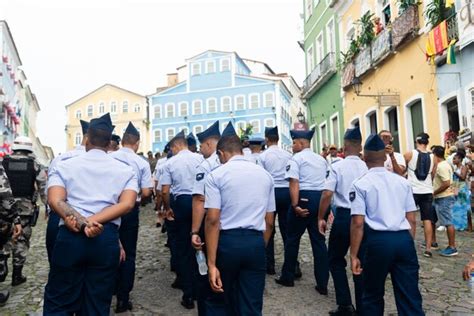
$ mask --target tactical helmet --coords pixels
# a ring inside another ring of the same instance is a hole
[[[33,153],[33,146],[32,141],[29,137],[23,136],[20,136],[16,137],[12,146],[12,150],[15,151],[21,150],[28,151]]]

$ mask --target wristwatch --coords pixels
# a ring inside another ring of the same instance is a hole
[[[191,231],[190,234],[190,236],[197,235],[199,235],[199,232],[193,231]]]

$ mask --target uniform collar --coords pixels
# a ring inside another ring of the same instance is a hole
[[[356,160],[361,160],[360,157],[353,155],[351,155],[346,157],[343,159]],[[340,158],[342,157],[338,157],[336,158]]]
[[[311,148],[306,148],[302,150],[299,152],[311,151]]]
[[[278,145],[275,144],[270,146],[269,145],[268,149],[275,149],[279,148]]]
[[[108,154],[104,151],[99,149],[91,149],[85,153],[88,154],[86,155],[93,157],[102,157],[107,155]]]
[[[131,149],[126,147],[122,147],[118,150],[121,151],[123,151],[129,153],[135,154],[135,152]]]
[[[180,151],[175,155],[177,156],[185,153],[189,153],[192,152],[188,149],[184,149]]]
[[[239,154],[240,155],[236,155],[231,158],[230,158],[228,162],[235,161],[247,161],[247,160],[244,156]]]
[[[381,166],[383,167],[374,167],[369,169],[369,172],[388,172],[385,167]]]

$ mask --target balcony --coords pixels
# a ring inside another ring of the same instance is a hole
[[[308,98],[329,79],[332,75],[336,73],[336,62],[335,53],[332,52],[326,55],[322,61],[316,66],[304,81],[303,86],[303,98]]]
[[[397,49],[405,43],[412,39],[417,35],[419,28],[419,21],[418,6],[413,5],[406,9],[400,16],[396,18],[392,24],[392,30],[393,48]]]
[[[459,30],[457,20],[457,16],[458,15],[454,14],[449,17],[446,20],[447,31],[448,43],[454,40],[458,41],[459,39]]]

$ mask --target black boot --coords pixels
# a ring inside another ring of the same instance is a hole
[[[123,313],[129,310],[131,311],[133,307],[131,302],[129,301],[124,301],[118,300],[117,303],[115,311],[115,313]]]
[[[12,282],[12,286],[17,286],[26,282],[27,280],[27,278],[26,277],[22,275],[22,272],[23,266],[15,266],[13,267]]]
[[[4,306],[6,303],[8,299],[10,294],[8,290],[4,290],[6,291],[1,291],[0,294],[0,306]]]

